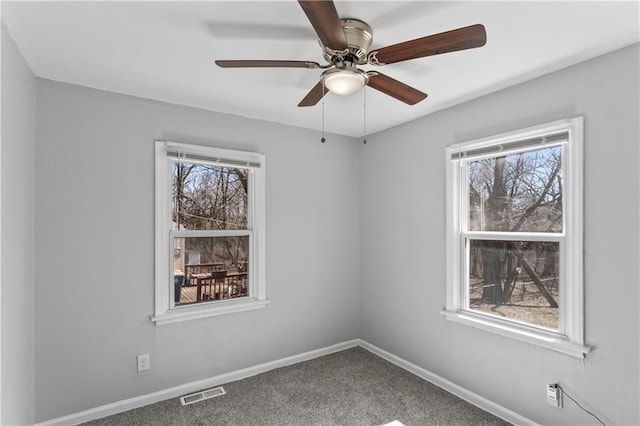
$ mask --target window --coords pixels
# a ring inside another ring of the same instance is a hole
[[[542,125],[511,133],[449,146],[446,151],[447,173],[447,292],[446,318],[582,358],[589,350],[583,341],[582,222],[582,117]]]
[[[237,151],[162,141],[156,141],[156,240],[155,315],[151,318],[157,325],[259,308],[266,306],[264,262],[264,172],[265,160],[262,154]]]

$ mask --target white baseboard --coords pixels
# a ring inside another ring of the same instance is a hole
[[[423,368],[379,348],[363,340],[359,340],[358,344],[365,349],[398,366],[476,406],[498,417],[515,425],[525,425],[540,426],[536,423],[529,419],[479,395]]]
[[[49,420],[36,424],[36,426],[53,425],[74,425],[116,414],[168,399],[180,396],[206,388],[213,387],[239,380],[278,368],[320,357],[354,347],[359,346],[404,369],[480,408],[515,425],[537,425],[536,423],[473,392],[459,386],[435,374],[360,339],[355,339],[326,347],[247,368],[170,388],[160,391],[116,402],[69,415]]]
[[[359,345],[360,341],[355,339],[326,347],[247,368],[205,379],[177,386],[160,391],[116,402],[69,415],[37,423],[36,426],[53,425],[75,425],[137,408],[168,399],[180,396],[206,388],[213,387],[239,380],[278,368],[309,360],[354,347]]]

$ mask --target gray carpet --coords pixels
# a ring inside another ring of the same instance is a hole
[[[92,426],[117,425],[381,425],[397,420],[407,426],[414,425],[503,425],[509,424],[363,349],[358,347],[271,371],[259,375],[223,385],[226,395],[182,407],[178,397],[87,423]]]

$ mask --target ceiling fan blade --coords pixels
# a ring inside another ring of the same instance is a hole
[[[368,86],[397,99],[409,105],[413,105],[425,99],[429,95],[388,76],[375,71],[369,73],[369,77]]]
[[[484,26],[479,24],[469,26],[408,41],[385,47],[372,51],[369,55],[369,62],[374,65],[383,65],[418,58],[462,50],[484,46],[486,42],[486,32]]]
[[[312,69],[319,68],[319,64],[315,62],[311,61],[275,60],[216,60],[215,62],[219,67],[226,68],[244,68],[267,67],[297,68],[307,68]]]
[[[345,35],[333,1],[303,0],[298,0],[298,2],[307,16],[323,45],[333,50],[341,51],[348,48],[347,40]]]
[[[327,91],[323,86],[323,82],[318,82],[303,99],[302,99],[298,105],[298,107],[302,107],[313,106],[315,105],[323,98]]]

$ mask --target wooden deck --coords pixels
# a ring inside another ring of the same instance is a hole
[[[248,291],[247,286],[246,273],[237,273],[229,275],[217,284],[215,279],[202,277],[199,279],[193,279],[202,283],[198,285],[184,285],[181,287],[180,300],[176,305],[184,305],[194,303],[206,302],[212,300],[217,300],[228,299],[247,296]],[[200,285],[201,299],[203,300],[198,300],[198,288]]]
[[[182,286],[181,290],[180,302],[179,305],[192,303],[196,302],[196,298],[197,288],[196,286]]]

